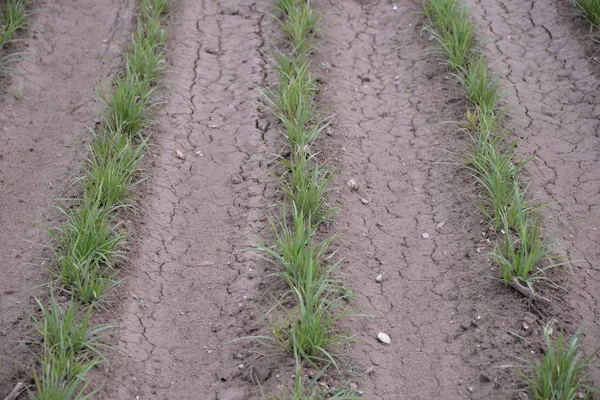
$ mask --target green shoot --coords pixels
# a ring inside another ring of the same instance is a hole
[[[580,349],[581,331],[578,331],[567,344],[562,333],[554,341],[551,337],[551,326],[546,326],[544,333],[546,344],[546,352],[540,363],[520,358],[524,365],[519,368],[529,387],[529,393],[536,400],[567,400],[590,399],[597,390],[592,387],[592,382],[587,374],[588,368],[597,366],[592,362],[597,352],[585,359]]]

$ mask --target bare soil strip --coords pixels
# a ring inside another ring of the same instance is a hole
[[[482,233],[481,217],[474,204],[471,177],[459,167],[455,152],[461,153],[470,140],[456,131],[456,126],[446,122],[463,120],[465,107],[462,93],[444,66],[424,51],[434,44],[421,36],[417,3],[400,2],[395,10],[388,2],[346,2],[341,8],[328,1],[318,1],[325,15],[323,24],[331,34],[320,47],[325,102],[337,105],[335,123],[327,152],[337,151],[343,180],[356,179],[361,189],[354,194],[339,181],[339,201],[344,204],[336,230],[344,234],[340,240],[345,261],[342,271],[357,297],[355,304],[359,312],[371,314],[372,318],[357,318],[350,329],[358,334],[359,343],[350,349],[350,356],[357,364],[348,366],[349,370],[370,371],[357,385],[366,390],[368,399],[450,399],[467,398],[506,399],[519,380],[514,371],[496,369],[498,365],[515,362],[511,356],[531,350],[508,332],[537,337],[541,326],[536,315],[530,313],[522,296],[485,276],[497,276],[497,271],[484,256],[491,249]],[[376,340],[379,331],[390,334],[393,343],[386,346]],[[377,274],[383,274],[383,282],[376,282]]]
[[[32,37],[23,41],[24,60],[14,66],[22,75],[12,77],[1,98],[0,119],[0,235],[2,267],[0,288],[0,397],[7,395],[18,379],[31,376],[27,363],[31,355],[22,341],[28,340],[31,329],[29,314],[35,310],[33,295],[38,293],[39,285],[47,284],[51,278],[40,267],[51,254],[42,247],[47,241],[46,229],[56,223],[59,218],[51,199],[68,197],[71,193],[70,184],[79,171],[79,166],[85,154],[84,149],[90,137],[84,126],[91,126],[99,116],[99,108],[95,102],[95,90],[119,60],[120,45],[130,27],[134,1],[88,0],[72,1],[59,0],[34,2],[31,7],[38,11],[31,16],[29,31]],[[24,96],[19,101],[13,95],[18,87]]]
[[[600,241],[600,175],[598,171],[600,150],[599,128],[600,86],[600,69],[591,61],[586,28],[577,27],[574,11],[569,2],[552,1],[543,4],[535,1],[499,0],[473,0],[473,13],[489,40],[486,48],[495,64],[495,69],[514,89],[515,96],[511,97],[511,116],[518,134],[523,136],[519,143],[525,154],[535,153],[536,157],[527,167],[535,196],[549,203],[546,221],[547,233],[557,231],[559,240],[572,260],[578,261],[573,268],[574,274],[566,274],[564,285],[568,293],[565,300],[576,310],[560,322],[571,329],[577,329],[582,323],[586,333],[585,343],[590,353],[600,346],[600,323],[598,305],[600,293],[600,253],[598,245]],[[596,384],[600,383],[600,371],[592,370]]]
[[[99,379],[105,382],[100,398],[111,399],[154,398],[183,399],[246,399],[259,397],[259,387],[248,384],[248,342],[227,343],[236,338],[258,334],[265,323],[254,305],[260,294],[258,286],[265,263],[252,253],[244,252],[268,225],[264,218],[270,197],[268,161],[275,159],[269,144],[278,135],[260,115],[257,88],[263,87],[266,71],[264,58],[266,27],[276,24],[265,15],[267,5],[250,1],[186,0],[180,3],[171,28],[171,66],[165,80],[171,84],[171,93],[155,135],[156,154],[143,203],[144,215],[138,225],[130,276],[127,280],[120,320],[121,332],[111,364]],[[272,377],[269,368],[253,373],[261,382]]]

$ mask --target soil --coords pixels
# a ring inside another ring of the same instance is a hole
[[[182,1],[176,13],[171,31],[171,66],[166,77],[171,93],[154,136],[156,152],[142,205],[144,215],[136,230],[135,250],[118,320],[121,330],[110,365],[97,379],[103,390],[97,398],[112,399],[176,399],[197,398],[242,399],[260,397],[260,388],[247,382],[252,379],[266,381],[277,374],[264,365],[254,365],[249,348],[256,340],[230,341],[264,333],[263,310],[257,307],[263,294],[259,287],[266,265],[255,253],[247,250],[260,243],[261,233],[269,232],[265,211],[274,201],[274,176],[269,163],[275,161],[275,139],[281,135],[263,115],[257,89],[264,88],[268,74],[265,57],[274,50],[264,43],[277,27],[276,22],[265,15],[265,4],[247,0]],[[278,364],[290,365],[289,358],[272,349]],[[176,156],[178,150],[185,155],[184,161]]]
[[[322,385],[357,388],[369,399],[512,399],[523,386],[516,369],[498,367],[516,363],[515,356],[536,357],[542,350],[543,326],[550,321],[569,334],[584,326],[587,354],[600,346],[597,303],[600,281],[595,269],[600,259],[598,230],[600,197],[598,119],[600,70],[593,60],[594,48],[585,26],[565,1],[472,0],[472,10],[492,65],[511,92],[509,122],[524,157],[536,153],[525,172],[534,197],[550,203],[545,211],[545,232],[556,232],[564,249],[576,263],[571,270],[553,272],[552,277],[565,291],[540,283],[539,292],[552,300],[550,307],[537,306],[497,280],[497,270],[487,256],[495,241],[475,206],[477,190],[470,175],[460,166],[459,155],[467,149],[470,138],[454,122],[464,120],[464,94],[441,60],[429,51],[435,43],[422,30],[419,2],[315,0],[322,27],[313,66],[320,83],[320,100],[333,115],[332,125],[314,145],[320,157],[338,170],[329,202],[341,207],[335,222],[324,225],[322,235],[340,233],[333,247],[341,262],[338,276],[355,295],[348,308],[358,316],[348,317],[338,326],[358,339],[342,347],[339,368],[321,379]],[[260,399],[282,394],[293,381],[294,366],[290,357],[257,336],[269,336],[274,295],[279,286],[272,267],[252,247],[273,241],[267,216],[277,215],[277,157],[283,150],[278,124],[266,113],[257,89],[270,87],[278,80],[269,63],[282,42],[274,4],[249,0],[179,0],[170,18],[166,103],[152,129],[152,154],[144,161],[148,179],[140,190],[140,212],[126,216],[134,233],[122,285],[96,320],[120,324],[106,362],[93,376],[97,399]],[[132,26],[133,1],[59,1],[42,5],[31,24],[32,37],[23,43],[33,55],[19,64],[26,75],[12,78],[0,106],[0,189],[4,276],[0,288],[0,384],[0,399],[29,370],[10,360],[30,360],[27,346],[15,343],[30,334],[29,314],[35,309],[32,296],[51,278],[38,267],[51,254],[39,244],[48,243],[44,230],[60,221],[50,199],[69,196],[89,137],[83,128],[99,118],[101,110],[94,100],[94,90],[118,65],[119,44]],[[392,337],[389,345],[377,341],[379,331]],[[25,97],[18,101],[11,96],[21,84]],[[359,191],[351,191],[346,182],[355,179]]]
[[[131,28],[134,1],[98,0],[53,0],[32,2],[30,9],[34,11],[28,18],[30,27],[21,40],[6,51],[23,53],[21,61],[12,66],[19,73],[1,81],[0,93],[0,244],[1,274],[0,291],[0,399],[9,393],[18,379],[29,378],[31,353],[24,342],[32,340],[32,328],[29,316],[36,310],[34,296],[45,295],[48,291],[42,287],[51,281],[51,275],[44,272],[51,254],[45,246],[49,242],[47,230],[56,225],[60,219],[53,200],[72,196],[74,191],[71,183],[80,171],[79,167],[85,156],[85,148],[90,136],[85,126],[93,126],[100,115],[100,106],[96,101],[95,91],[119,63],[120,46]],[[21,92],[22,98],[16,99],[15,92]]]
[[[347,2],[341,10],[327,1],[320,1],[317,6],[325,11],[324,24],[332,34],[321,47],[319,62],[326,66],[320,75],[326,80],[323,97],[326,104],[335,104],[335,125],[331,136],[323,140],[329,153],[336,152],[340,174],[336,199],[343,206],[335,230],[343,234],[338,252],[345,257],[341,273],[356,294],[355,309],[369,316],[350,320],[347,327],[358,335],[358,344],[347,348],[354,370],[363,371],[357,383],[368,393],[367,398],[388,399],[505,399],[511,397],[519,381],[514,370],[499,370],[497,366],[516,363],[512,357],[533,350],[509,332],[528,337],[535,344],[539,337],[541,321],[520,296],[492,279],[497,273],[486,254],[493,248],[487,241],[487,226],[480,224],[482,217],[475,210],[472,177],[460,168],[458,155],[465,151],[469,138],[451,121],[462,121],[466,106],[461,89],[446,67],[425,51],[433,45],[418,23],[419,4],[406,2],[397,5],[396,11],[388,2]],[[384,345],[377,340],[378,331],[390,334],[392,345]],[[354,178],[362,189],[352,194],[344,183]],[[375,281],[380,273],[384,281]]]
[[[533,195],[548,204],[545,221],[548,232],[556,232],[558,241],[574,263],[572,271],[562,284],[568,294],[561,299],[573,306],[575,316],[564,321],[574,329],[583,328],[586,335],[584,342],[590,354],[600,347],[600,321],[598,313],[598,294],[600,290],[600,246],[600,175],[598,168],[600,153],[599,117],[600,113],[600,67],[595,57],[598,48],[589,36],[589,28],[581,18],[576,17],[569,3],[556,0],[543,5],[533,1],[492,1],[482,0],[473,2],[473,12],[489,40],[486,49],[494,66],[514,95],[508,98],[511,108],[510,114],[516,132],[520,137],[520,148],[525,155],[536,154],[527,167]],[[596,384],[600,383],[600,370],[592,370]]]

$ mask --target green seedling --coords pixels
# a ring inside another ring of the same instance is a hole
[[[596,28],[600,26],[600,0],[574,0],[574,3],[578,10],[581,15],[587,20],[590,25],[590,29]]]
[[[499,113],[498,106],[500,100],[502,96],[499,78],[489,76],[487,59],[480,55],[471,60],[466,69],[456,75],[463,88],[468,99],[478,111],[480,118],[490,118]]]
[[[78,314],[75,301],[97,304],[116,283],[117,265],[124,260],[127,234],[123,230],[117,216],[123,208],[131,206],[131,190],[142,181],[138,166],[147,150],[147,137],[141,136],[141,131],[150,125],[151,111],[158,103],[153,99],[160,75],[164,69],[166,32],[161,27],[159,17],[165,13],[169,0],[138,0],[138,29],[130,49],[124,55],[126,70],[116,78],[109,89],[98,93],[106,105],[105,120],[93,134],[93,140],[90,146],[90,158],[83,177],[78,179],[83,189],[83,199],[71,200],[72,205],[59,207],[67,222],[51,233],[57,245],[54,271],[64,290],[74,296],[65,310],[52,297],[49,309],[40,304],[42,318],[33,320],[42,339],[43,354],[39,359],[40,369],[33,372],[36,392],[30,393],[30,398],[43,400],[88,399],[94,396],[85,375],[104,358],[99,340],[108,334],[108,326],[90,326],[91,308],[82,314]],[[7,0],[12,4],[19,1]]]
[[[14,41],[15,37],[17,31],[25,26],[26,22],[25,18],[27,15],[26,8],[27,4],[25,0],[6,0],[4,6],[0,6],[0,48]]]
[[[462,71],[467,70],[469,62],[475,51],[475,30],[470,18],[469,11],[466,5],[456,0],[424,0],[423,5],[424,13],[428,21],[425,29],[436,41],[439,47],[439,51],[447,56],[449,66],[456,71]]]
[[[286,34],[295,54],[303,56],[308,54],[313,50],[313,46],[310,44],[310,40],[314,33],[318,22],[318,18],[313,11],[310,0],[280,0],[276,7],[281,11],[285,19],[279,22]]]
[[[107,325],[90,326],[89,322],[92,312],[91,308],[81,314],[72,299],[64,309],[52,294],[49,308],[45,306],[42,302],[37,300],[42,315],[40,319],[32,316],[37,332],[42,337],[42,356],[39,360],[41,367],[41,375],[34,371],[34,378],[36,393],[31,393],[29,398],[43,400],[84,399],[90,398],[92,394],[87,393],[87,385],[82,378],[92,368],[104,359],[101,349],[102,345],[100,340],[110,334],[113,326]]]
[[[138,24],[138,40],[134,41],[130,50],[124,54],[127,76],[135,77],[139,82],[148,82],[155,86],[166,67],[165,61],[165,56],[163,48],[166,38],[164,29],[162,29],[159,22],[153,22],[150,27],[141,23]]]
[[[58,245],[56,260],[57,268],[56,273],[65,288],[82,301],[88,303],[95,302],[104,295],[114,275],[115,264],[126,258],[123,248],[126,243],[127,234],[120,232],[120,223],[114,223],[113,210],[104,208],[100,203],[99,199],[84,199],[79,206],[72,210],[61,206],[61,210],[68,221],[64,225],[56,229],[53,235]]]
[[[107,91],[100,90],[99,94],[101,98],[105,103],[107,108],[106,115],[106,121],[110,129],[114,131],[120,130],[124,133],[133,136],[149,125],[149,118],[148,114],[151,108],[158,104],[151,99],[156,88],[152,86],[150,81],[140,79],[136,76],[127,74],[116,79],[111,88]]]
[[[554,239],[544,239],[541,234],[541,219],[536,215],[532,221],[521,217],[521,224],[515,232],[511,231],[505,214],[501,214],[504,224],[503,239],[492,254],[500,269],[502,279],[509,284],[514,278],[523,283],[534,293],[533,282],[540,280],[548,280],[544,273],[549,269],[567,264],[569,262],[553,262],[565,257],[555,255],[552,247]],[[549,261],[549,265],[541,268],[540,261]]]
[[[316,163],[313,156],[309,156],[303,153],[292,153],[290,160],[284,160],[283,163],[289,171],[282,178],[282,189],[294,207],[300,213],[307,216],[311,223],[318,226],[323,221],[331,218],[334,212],[332,209],[327,206],[327,198],[330,191],[329,185],[333,177],[332,173],[328,170]]]
[[[109,125],[105,125],[98,133],[92,131],[94,138],[91,144],[91,157],[86,175],[81,181],[84,191],[84,197],[90,199],[101,207],[125,206],[130,203],[130,194],[133,188],[144,180],[143,178],[135,179],[141,174],[138,166],[145,154],[147,147],[147,138],[133,138],[119,129],[114,132]]]
[[[580,348],[581,330],[572,336],[571,340],[567,343],[561,332],[556,340],[551,337],[552,330],[549,324],[544,330],[546,345],[546,351],[541,361],[536,361],[520,358],[524,365],[518,367],[529,388],[529,394],[536,400],[569,400],[590,399],[598,392],[592,385],[592,381],[587,374],[589,368],[598,366],[593,363],[598,351],[588,358],[584,357]]]

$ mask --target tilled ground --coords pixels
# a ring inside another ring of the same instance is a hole
[[[323,234],[339,233],[336,256],[343,258],[339,276],[357,297],[348,306],[364,316],[348,318],[339,328],[357,336],[357,342],[344,346],[340,375],[323,379],[363,390],[368,399],[511,399],[521,384],[515,370],[496,368],[520,356],[540,352],[542,326],[553,318],[570,333],[584,324],[588,349],[600,347],[596,313],[599,282],[594,269],[600,258],[597,246],[600,191],[598,172],[598,68],[589,62],[591,45],[567,3],[473,0],[473,16],[490,40],[483,39],[494,67],[514,93],[510,117],[523,155],[538,154],[526,169],[535,196],[550,203],[546,220],[547,232],[556,231],[572,259],[581,260],[570,274],[555,274],[569,292],[541,288],[554,301],[550,309],[539,309],[492,278],[498,275],[486,255],[493,245],[476,209],[474,180],[459,166],[458,155],[466,149],[470,139],[451,122],[464,119],[464,95],[444,65],[427,51],[435,44],[421,30],[418,2],[317,0],[323,34],[312,66],[320,80],[320,99],[334,115],[332,127],[314,144],[321,158],[342,171],[336,176],[331,203],[342,206],[335,223],[326,225]],[[282,386],[292,383],[293,361],[279,350],[242,337],[268,335],[266,312],[273,304],[272,269],[249,248],[271,238],[267,218],[278,199],[275,161],[282,148],[277,124],[264,114],[257,90],[277,82],[268,65],[281,41],[273,3],[248,0],[180,0],[171,18],[167,102],[152,133],[153,153],[145,162],[149,178],[141,194],[141,211],[130,222],[135,232],[123,286],[101,319],[121,324],[106,365],[94,375],[95,399],[257,399],[282,392]],[[32,24],[31,61],[22,63],[27,74],[12,83],[24,85],[25,98],[19,101],[3,95],[0,161],[0,221],[5,263],[0,289],[0,361],[0,399],[24,373],[10,359],[26,359],[26,347],[13,344],[27,336],[33,286],[50,280],[35,268],[47,254],[22,238],[40,244],[43,221],[57,222],[49,200],[69,193],[69,182],[77,172],[87,137],[82,128],[100,115],[92,94],[118,55],[118,42],[130,26],[133,2],[84,1],[46,3]],[[389,333],[392,343],[386,346],[375,340],[378,332]],[[354,192],[345,183],[352,178],[360,185]]]
[[[560,299],[573,307],[573,315],[562,315],[558,322],[574,330],[583,325],[589,354],[600,347],[598,296],[600,292],[600,246],[600,175],[599,168],[600,142],[599,134],[600,100],[600,69],[594,57],[597,48],[588,35],[589,29],[581,18],[574,18],[574,11],[568,2],[551,1],[547,4],[531,1],[493,1],[482,0],[473,2],[473,12],[489,40],[486,47],[496,70],[514,95],[509,98],[511,117],[520,140],[520,147],[525,155],[537,155],[527,167],[534,197],[549,203],[546,214],[547,232],[557,232],[559,241],[574,263],[572,274],[565,274],[561,283],[569,294]],[[600,372],[594,369],[595,382],[600,383]]]
[[[59,215],[52,201],[74,195],[71,185],[85,156],[85,148],[90,136],[85,126],[92,126],[99,117],[101,109],[96,101],[95,91],[103,80],[114,72],[113,67],[119,67],[120,46],[130,30],[134,1],[98,0],[53,0],[32,2],[31,7],[35,12],[28,17],[30,26],[23,39],[10,51],[22,53],[22,61],[12,66],[20,73],[2,81],[0,104],[0,365],[0,399],[8,394],[18,379],[30,376],[30,366],[26,362],[32,357],[24,342],[31,339],[30,315],[36,309],[33,296],[48,293],[39,286],[49,283],[52,278],[43,272],[45,262],[52,254],[43,246],[48,243],[47,229],[56,225]],[[13,95],[19,91],[23,97],[18,99]]]
[[[424,50],[434,45],[420,32],[417,4],[401,3],[395,11],[387,2],[348,2],[342,11],[323,0],[318,6],[325,10],[324,24],[332,34],[321,48],[320,60],[326,82],[323,96],[327,104],[337,104],[333,135],[324,139],[329,152],[336,152],[342,171],[337,199],[343,205],[336,231],[342,233],[340,254],[346,258],[342,271],[357,297],[354,307],[371,317],[358,318],[347,326],[358,334],[359,343],[348,350],[358,370],[374,371],[359,381],[369,394],[367,398],[402,399],[508,398],[515,382],[514,371],[498,370],[497,365],[513,362],[511,355],[521,354],[523,348],[509,332],[526,335],[521,326],[523,321],[535,322],[538,318],[529,312],[522,298],[490,279],[496,272],[485,257],[490,248],[481,233],[485,230],[475,209],[471,176],[460,169],[458,155],[466,149],[469,138],[450,121],[461,121],[466,106],[460,89],[442,64]],[[386,346],[377,341],[376,334],[381,331],[391,335],[392,345]],[[354,178],[362,189],[352,194],[343,182]],[[378,274],[384,275],[381,283],[375,282]]]
[[[257,262],[258,257],[245,251],[258,241],[267,224],[265,213],[271,197],[268,187],[272,176],[267,164],[275,158],[267,143],[279,135],[261,115],[257,89],[263,87],[267,72],[264,58],[266,30],[276,24],[266,16],[264,5],[251,1],[182,1],[171,30],[171,67],[166,79],[173,93],[161,117],[161,122],[155,133],[156,155],[142,205],[144,214],[136,232],[135,254],[125,288],[122,317],[118,319],[122,330],[116,346],[118,351],[102,378],[105,382],[101,399],[153,398],[160,399],[230,398],[243,399],[261,392],[241,379],[247,379],[247,353],[244,349],[248,342],[227,343],[239,337],[255,335],[263,325],[263,318],[254,306],[260,295],[258,285],[263,275],[264,263]],[[263,381],[272,374],[267,370],[257,371]],[[185,154],[185,161],[176,157],[177,150]]]

